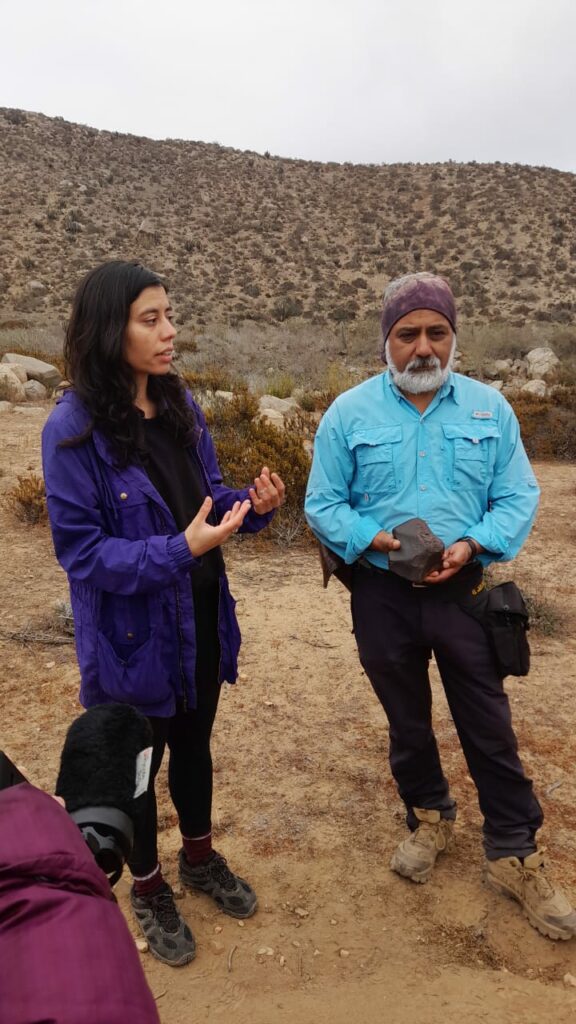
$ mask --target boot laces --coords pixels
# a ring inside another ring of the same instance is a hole
[[[545,899],[554,896],[555,890],[553,885],[547,876],[545,871],[544,864],[540,864],[536,869],[527,869],[524,865],[522,872],[524,881],[535,885],[536,891],[539,896]]]
[[[147,901],[150,905],[153,911],[154,915],[162,929],[169,933],[174,933],[178,931],[180,926],[180,918],[175,906],[172,892],[167,886],[166,890],[152,896],[148,897]]]
[[[216,882],[224,889],[229,891],[235,889],[237,884],[235,876],[228,867],[225,857],[218,853],[214,852],[213,856],[208,862],[206,866],[211,878]]]
[[[416,830],[412,835],[412,839],[415,844],[427,849],[436,848],[441,835],[440,823],[434,824],[427,822],[421,822]]]

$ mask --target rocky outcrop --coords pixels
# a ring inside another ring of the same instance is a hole
[[[528,376],[532,379],[536,379],[546,381],[551,381],[556,378],[560,365],[560,361],[551,348],[541,347],[532,350],[527,354],[526,359],[528,366]]]
[[[2,356],[1,364],[17,364],[23,367],[29,380],[36,380],[43,384],[46,388],[52,389],[58,386],[62,380],[62,376],[59,370],[53,365],[33,357],[9,352]]]
[[[11,402],[21,402],[25,401],[25,397],[24,385],[12,371],[9,366],[0,364],[0,400]]]

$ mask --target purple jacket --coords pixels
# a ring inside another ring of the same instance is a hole
[[[122,469],[116,467],[111,449],[104,435],[95,430],[90,440],[74,448],[59,448],[59,442],[83,432],[89,421],[87,411],[71,389],[64,394],[45,424],[42,439],[43,464],[49,514],[56,556],[68,575],[81,680],[80,701],[86,707],[108,702],[131,703],[146,715],[168,717],[174,714],[177,697],[183,699],[186,707],[196,707],[195,678],[196,643],[191,575],[199,561],[191,555],[183,532],[178,532],[172,513],[141,467],[134,464]],[[198,423],[194,447],[205,479],[206,493],[213,497],[218,520],[237,501],[248,497],[247,489],[239,491],[224,487],[212,440],[200,409],[189,396]],[[236,681],[240,633],[226,576],[221,575],[219,611],[220,681]],[[255,532],[269,523],[272,514],[260,516],[251,509],[242,525],[241,532]]]
[[[45,793],[25,784],[0,791],[0,1021],[4,1024],[36,1024],[40,1021],[58,1024],[159,1024],[157,1009],[145,979],[136,948],[119,907],[112,899],[108,880],[96,864],[79,831],[60,805]]]

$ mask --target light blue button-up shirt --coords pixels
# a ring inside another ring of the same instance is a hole
[[[539,489],[520,437],[518,421],[510,405],[496,389],[453,372],[422,414],[395,386],[388,372],[376,376],[339,396],[326,412],[318,428],[305,505],[306,519],[318,538],[350,564],[363,555],[380,568],[388,568],[387,556],[368,547],[379,530],[391,531],[396,526],[413,517],[422,518],[447,546],[463,536],[472,536],[486,551],[479,557],[483,564],[513,559],[530,533],[538,505]]]

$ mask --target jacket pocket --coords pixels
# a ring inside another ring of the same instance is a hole
[[[486,485],[490,478],[495,459],[497,439],[501,436],[497,425],[484,423],[474,424],[463,424],[452,425],[444,424],[443,429],[448,475],[451,487],[456,490],[468,490],[480,488]]]
[[[398,425],[363,431],[357,431],[349,441],[355,458],[357,470],[357,487],[369,495],[396,491],[401,484],[399,461],[402,427]]]
[[[169,667],[162,656],[162,646],[155,628],[145,642],[132,644],[123,643],[115,647],[102,631],[97,632],[97,653],[99,684],[102,690],[115,701],[140,705],[155,704],[170,698],[171,692]]]

